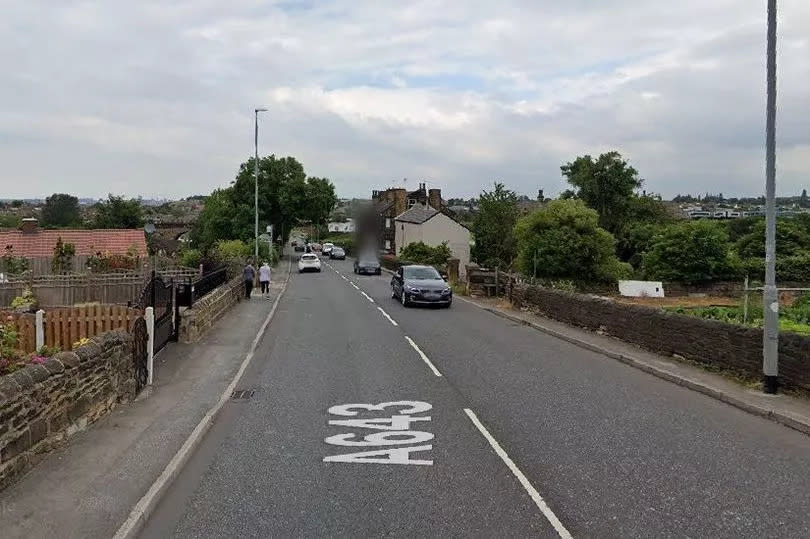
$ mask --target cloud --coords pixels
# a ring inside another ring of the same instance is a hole
[[[234,0],[225,3],[212,0],[109,2],[34,0],[5,8],[0,26],[5,41],[0,57],[5,77],[0,92],[0,156],[3,197],[45,195],[58,190],[99,197],[109,191],[142,196],[178,196],[205,193],[228,182],[253,150],[253,107],[268,106],[260,127],[261,152],[296,155],[311,174],[333,178],[342,196],[368,196],[369,190],[409,179],[442,187],[447,195],[473,195],[497,179],[528,195],[543,187],[549,194],[564,188],[558,166],[578,155],[618,149],[640,170],[648,190],[663,193],[721,191],[725,194],[759,194],[763,189],[765,7],[733,0],[672,2],[511,0],[506,2],[431,0],[394,4],[363,0],[284,1]],[[810,41],[810,4],[802,0],[780,1],[778,192],[795,194],[810,180]]]

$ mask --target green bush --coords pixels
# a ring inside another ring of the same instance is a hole
[[[29,311],[35,310],[38,305],[38,301],[32,290],[30,288],[26,288],[21,296],[18,296],[13,299],[10,306],[13,309],[23,309]]]
[[[689,283],[697,283],[726,278],[736,278],[741,274],[740,261],[730,249],[726,227],[715,222],[701,220],[678,223],[665,229],[651,240],[649,249],[643,256],[642,268],[645,276],[649,279]]]
[[[446,242],[434,247],[430,246],[420,241],[421,242],[410,243],[401,250],[399,258],[411,261],[416,264],[422,264],[440,266],[446,266],[448,260],[452,254]]]
[[[211,253],[213,258],[219,262],[226,264],[243,263],[251,254],[251,248],[244,242],[240,240],[219,240],[216,244]]]
[[[632,270],[631,266],[618,260],[615,254],[615,241],[613,235],[598,226],[598,213],[587,206],[580,200],[560,199],[552,201],[542,208],[534,211],[519,220],[515,229],[518,246],[518,261],[520,270],[526,275],[550,279],[574,279],[593,282],[609,282],[628,277]]]
[[[180,265],[187,267],[198,268],[200,263],[202,259],[202,254],[199,250],[195,249],[187,249],[181,252],[180,259]]]

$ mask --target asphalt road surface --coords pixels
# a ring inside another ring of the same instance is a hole
[[[507,321],[457,299],[450,309],[405,308],[390,297],[389,276],[353,276],[351,262],[331,261],[317,274],[295,274],[239,388],[252,391],[248,398],[231,400],[147,523],[141,537],[423,537],[810,537],[810,437],[721,403],[527,327]]]

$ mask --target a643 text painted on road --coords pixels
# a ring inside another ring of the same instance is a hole
[[[355,403],[332,406],[328,411],[329,415],[352,419],[328,419],[328,425],[356,430],[361,429],[360,433],[350,432],[332,435],[325,438],[324,442],[332,446],[353,447],[380,447],[385,449],[370,450],[326,456],[322,461],[333,463],[341,463],[423,465],[432,465],[434,461],[422,458],[426,455],[411,455],[432,450],[432,444],[424,444],[434,438],[433,433],[423,430],[431,420],[431,416],[417,415],[431,410],[433,405],[420,401],[395,401],[376,404]],[[368,430],[378,431],[369,433]]]

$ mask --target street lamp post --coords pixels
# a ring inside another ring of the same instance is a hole
[[[258,222],[259,218],[258,207],[258,194],[259,172],[258,147],[258,113],[268,111],[264,108],[254,108],[255,122],[255,150],[254,173],[255,177],[254,194],[254,245],[254,263],[258,262],[259,252],[259,233]]]
[[[765,276],[763,299],[764,321],[763,344],[763,392],[772,394],[777,392],[778,368],[779,311],[778,292],[776,286],[775,269],[776,263],[775,166],[775,128],[776,106],[776,46],[777,4],[776,0],[768,0],[767,9],[767,84],[766,111],[766,235]]]

